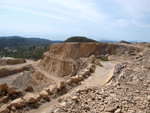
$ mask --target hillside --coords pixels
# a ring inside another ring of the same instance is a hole
[[[11,36],[9,37],[0,37],[0,56],[10,57],[19,58],[24,58],[37,60],[41,58],[43,53],[49,50],[49,46],[53,43],[59,43],[62,41],[52,41],[47,39],[35,38],[28,38],[17,36]]]
[[[53,43],[59,43],[62,41],[52,41],[47,39],[35,38],[28,38],[17,36],[12,36],[8,37],[0,37],[0,48],[11,47],[26,46],[49,46]]]
[[[98,42],[96,41],[95,40],[84,37],[80,36],[74,36],[72,37],[71,37],[65,40],[64,43],[71,42]]]

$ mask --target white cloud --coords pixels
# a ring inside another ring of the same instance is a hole
[[[100,8],[96,7],[96,3],[92,2],[90,2],[90,0],[53,0],[25,0],[27,1],[13,0],[11,3],[10,0],[1,0],[0,3],[4,5],[0,5],[0,7],[6,8],[10,10],[22,12],[30,13],[34,14],[48,17],[61,20],[61,21],[65,21],[69,22],[74,21],[74,22],[83,21],[87,21],[96,23],[100,23],[104,21],[107,17],[103,12],[98,11],[98,9]]]
[[[130,25],[130,21],[128,20],[122,19],[118,19],[113,22],[109,23],[108,22],[108,26],[115,27],[125,27],[129,25]]]

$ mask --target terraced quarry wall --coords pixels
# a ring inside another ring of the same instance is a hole
[[[129,55],[139,53],[140,51],[144,51],[142,49],[128,44],[123,44],[105,43],[63,43],[59,44],[52,44],[50,48],[50,51],[43,54],[43,56],[40,62],[39,61],[39,66],[40,66],[46,70],[50,73],[60,76],[65,76],[72,75],[76,73],[78,69],[82,64],[79,59],[79,58],[83,57],[86,58],[91,56],[92,55],[96,55],[94,56],[101,55],[107,55],[105,54],[114,55],[120,54],[125,55]]]

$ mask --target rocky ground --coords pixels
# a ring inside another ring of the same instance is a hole
[[[112,79],[112,83],[103,87],[99,86],[91,87],[92,88],[87,88],[83,90],[80,90],[72,94],[68,98],[63,101],[50,112],[53,113],[150,113],[150,61],[150,51],[146,51],[148,52],[138,54],[133,61],[129,63],[125,62],[127,63],[118,64],[115,69],[114,75]]]
[[[3,78],[1,80],[11,81],[11,85],[0,83],[0,113],[25,113],[32,112],[32,109],[37,109],[37,112],[40,107],[46,103],[52,103],[56,102],[54,106],[50,109],[45,110],[44,106],[40,111],[47,113],[82,113],[86,112],[93,113],[150,113],[150,52],[148,48],[144,49],[134,47],[125,45],[118,45],[118,47],[112,44],[113,48],[112,53],[113,55],[107,55],[113,59],[120,61],[125,58],[128,62],[124,62],[119,64],[115,64],[111,66],[104,66],[111,62],[100,63],[98,58],[92,55],[89,59],[83,60],[76,59],[84,56],[84,54],[73,54],[71,50],[78,50],[78,53],[86,52],[85,47],[81,48],[74,48],[74,44],[66,44],[62,53],[62,47],[56,48],[60,45],[56,45],[57,47],[52,49],[48,55],[43,57],[40,62],[33,62],[30,66],[27,71],[19,66],[26,65],[26,63],[22,64],[12,65],[6,65],[6,67],[9,66],[9,69],[2,69],[1,74]],[[10,74],[10,72],[16,72],[20,74],[11,80],[10,76],[14,76],[14,74]],[[102,83],[98,85],[94,83],[96,79],[100,79]],[[15,71],[9,70],[13,67],[17,67]],[[93,78],[95,73],[97,76],[90,82],[90,79]],[[89,87],[83,87],[81,88],[82,84]],[[91,82],[95,86],[89,86]],[[89,51],[93,53],[93,48]],[[109,50],[105,52],[111,53]],[[127,56],[123,55],[127,52]],[[103,87],[102,84],[107,84]],[[58,50],[59,51],[52,51],[52,50]],[[10,79],[6,80],[5,77]],[[69,48],[71,45],[72,49]],[[99,51],[97,49],[94,51]],[[68,50],[71,52],[69,54]],[[115,54],[119,52],[120,54]],[[89,56],[90,53],[86,55]],[[114,65],[116,66],[114,70]],[[111,49],[108,45],[108,48]],[[98,54],[97,52],[94,54]],[[105,83],[109,82],[109,84]],[[70,71],[69,73],[68,68]]]

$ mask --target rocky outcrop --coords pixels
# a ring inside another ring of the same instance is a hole
[[[50,73],[51,73],[58,76],[62,76],[75,75],[83,63],[81,60],[78,59],[83,58],[81,57],[87,58],[92,55],[104,55],[108,54],[112,55],[127,54],[127,55],[134,54],[143,50],[139,48],[131,45],[125,44],[99,43],[63,43],[61,44],[52,44],[50,48],[50,51],[43,54],[43,56],[40,62],[39,61],[39,66],[40,66],[46,70]]]
[[[27,61],[25,59],[17,58],[13,58],[11,59],[0,59],[0,66],[9,65],[13,65],[25,63]]]
[[[3,77],[4,77],[18,73],[22,72],[26,70],[27,72],[31,67],[31,65],[26,65],[21,67],[15,68],[0,68],[0,78]]]

